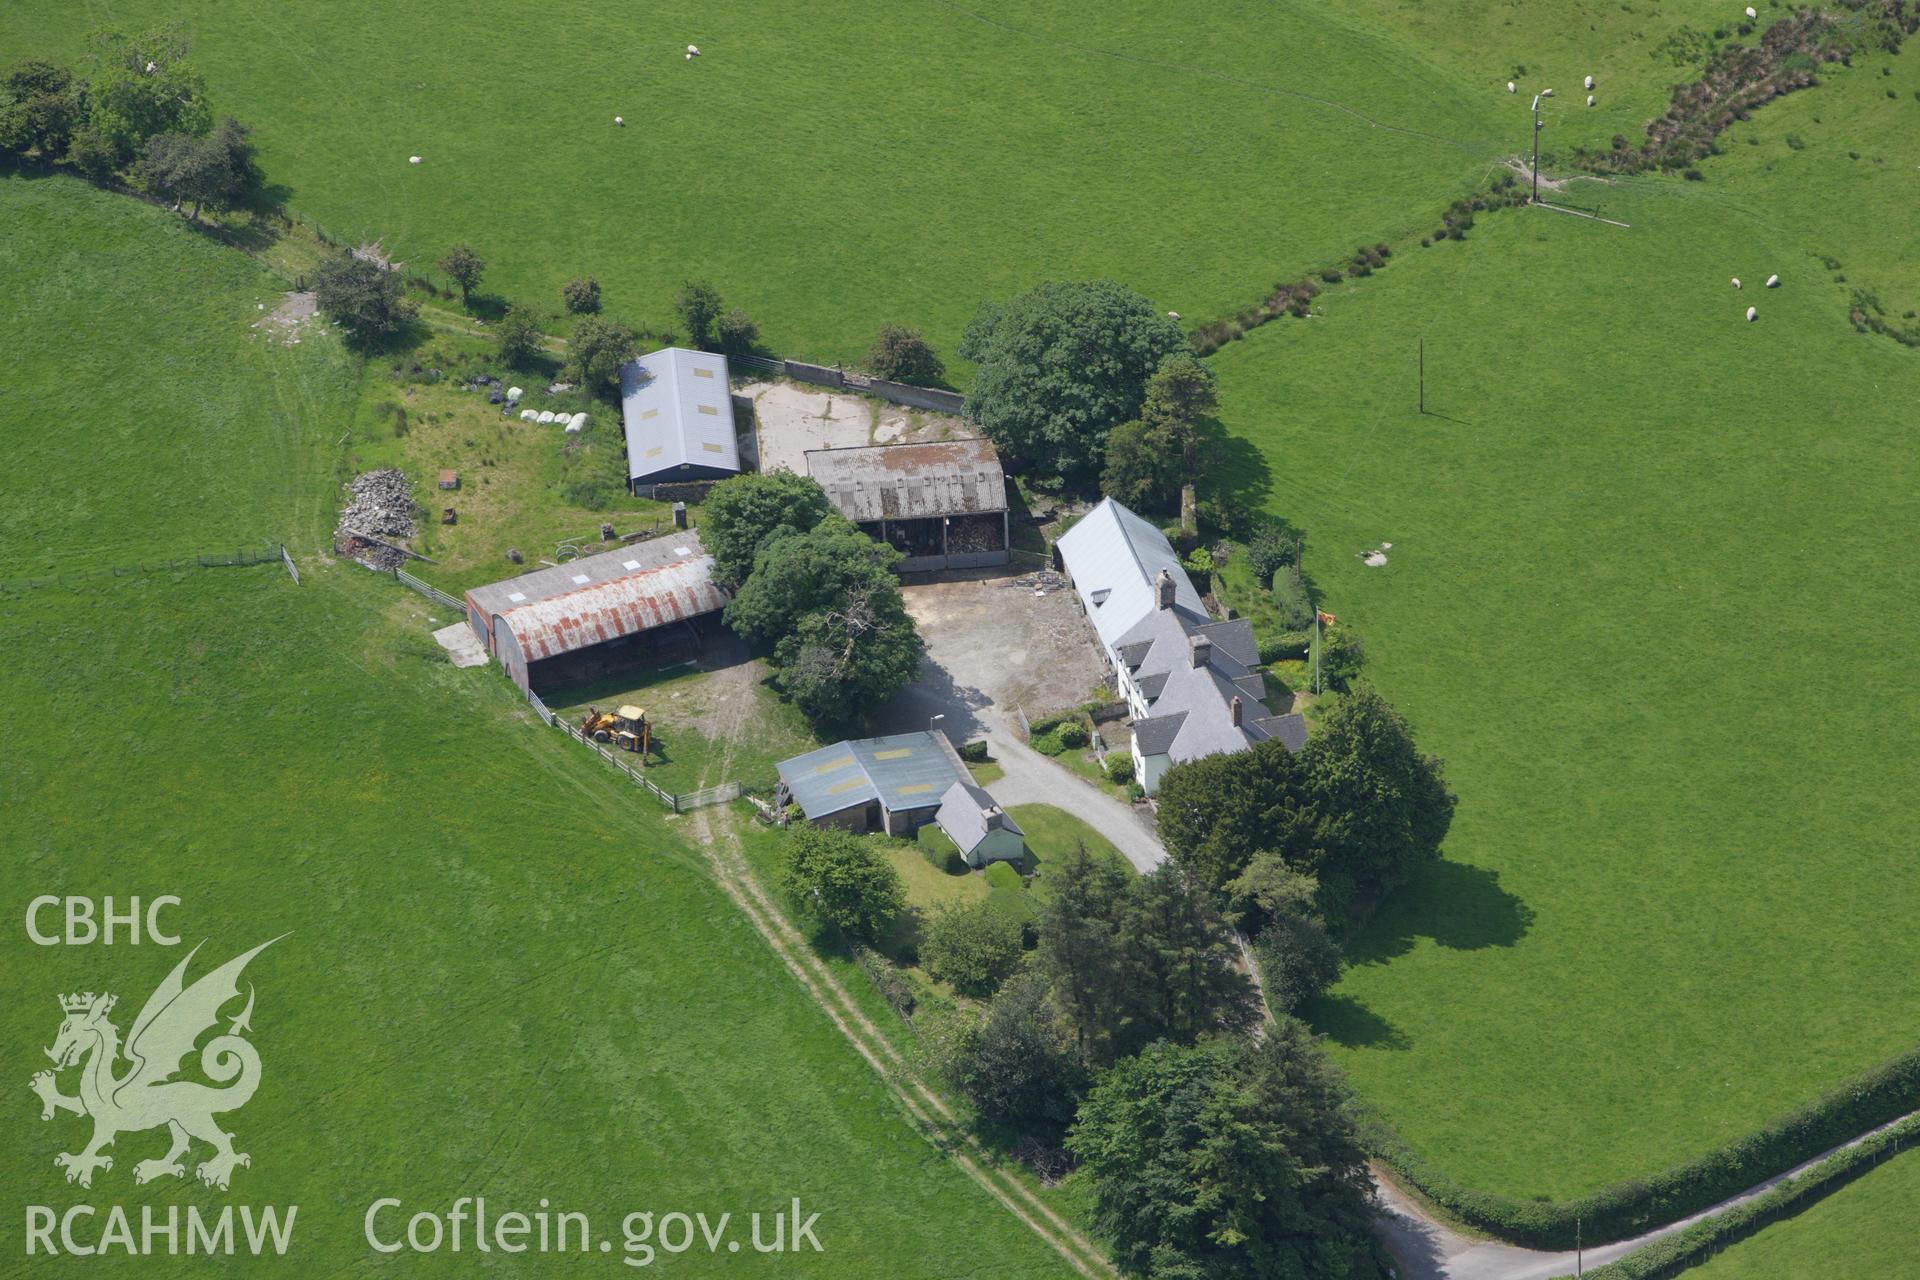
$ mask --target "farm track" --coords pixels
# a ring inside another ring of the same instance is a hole
[[[1118,1274],[1097,1244],[1073,1227],[996,1159],[969,1131],[950,1103],[922,1081],[889,1038],[877,1027],[769,896],[740,850],[732,810],[722,807],[697,810],[691,817],[695,837],[716,883],[759,933],[795,979],[882,1080],[924,1133],[966,1173],[1088,1280],[1117,1280]],[[717,772],[726,775],[745,724],[744,714],[735,714],[725,723]],[[704,787],[716,771],[711,767],[699,782]]]

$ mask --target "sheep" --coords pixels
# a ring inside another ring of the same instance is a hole
[[[1776,273],[1768,277],[1765,283],[1765,287],[1770,289],[1779,287],[1780,278]]]
[[[1516,93],[1518,89],[1514,81],[1508,81],[1506,87],[1506,91],[1511,94]]]
[[[700,51],[696,45],[689,44],[686,51],[689,56],[699,56]]]
[[[1584,77],[1584,87],[1591,91],[1595,86],[1595,79],[1593,75],[1589,74]]]
[[[1593,94],[1588,94],[1586,100],[1586,105],[1590,108],[1595,105],[1595,98]]]
[[[622,127],[624,126],[624,121],[623,117],[616,115],[613,121],[617,126]]]
[[[1734,289],[1738,290],[1742,288],[1742,283],[1738,277],[1733,277],[1731,280],[1731,284]]]
[[[422,162],[422,158],[418,155],[409,156],[409,164],[413,165],[417,165]]]
[[[1757,19],[1758,15],[1757,10],[1751,6],[1745,7],[1745,16],[1750,20]]]
[[[1746,310],[1745,317],[1749,323],[1754,322],[1757,318],[1757,308],[1751,306]]]

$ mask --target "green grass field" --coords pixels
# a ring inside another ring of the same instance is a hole
[[[1920,1162],[1909,1151],[1894,1157],[1853,1184],[1801,1211],[1794,1218],[1770,1225],[1755,1236],[1734,1245],[1709,1262],[1686,1273],[1688,1280],[1793,1280],[1814,1276],[1869,1277],[1873,1280],[1912,1280],[1920,1275],[1920,1252],[1913,1247],[1912,1207],[1920,1196]]]
[[[1906,566],[1920,550],[1911,418],[1920,354],[1851,331],[1841,290],[1804,272],[1811,232],[1765,215],[1713,182],[1642,181],[1607,190],[1606,207],[1632,230],[1530,209],[1484,218],[1465,243],[1408,251],[1362,289],[1336,289],[1312,321],[1272,324],[1218,357],[1228,419],[1274,461],[1270,507],[1309,532],[1307,567],[1328,605],[1366,636],[1374,677],[1447,764],[1461,802],[1444,865],[1395,899],[1359,945],[1360,963],[1315,1015],[1362,1093],[1466,1183],[1512,1194],[1565,1196],[1658,1168],[1752,1127],[1911,1042],[1920,995],[1909,917],[1920,887],[1909,853],[1920,700],[1906,674],[1917,605]],[[1428,416],[1415,414],[1415,345],[1425,334]],[[1733,292],[1727,278],[1774,271],[1788,286]],[[1392,541],[1388,567],[1364,568],[1358,552]]]
[[[19,1197],[43,1205],[297,1204],[296,1270],[327,1275],[378,1261],[361,1239],[362,1214],[380,1195],[441,1212],[459,1195],[483,1195],[500,1208],[577,1207],[615,1244],[626,1211],[764,1212],[796,1195],[819,1212],[824,1253],[779,1262],[781,1275],[1062,1274],[1061,1261],[910,1127],[885,1090],[710,881],[677,826],[560,736],[541,730],[497,673],[453,670],[423,635],[425,603],[358,569],[306,557],[302,587],[275,566],[74,582],[5,596],[0,625],[15,654],[0,677],[7,722],[3,884],[16,910],[35,894],[181,896],[168,924],[207,946],[194,971],[288,930],[247,972],[259,991],[252,1032],[266,1067],[259,1095],[223,1120],[252,1158],[229,1195],[165,1182],[135,1188],[131,1165],[165,1146],[161,1134],[124,1134],[90,1191],[64,1184],[52,1158],[83,1141],[75,1116],[40,1125],[24,1084],[59,1025],[58,992],[113,989],[122,1030],[183,949],[36,947],[17,926],[0,945],[14,995],[0,1019],[17,1055],[16,1108],[0,1150]],[[33,468],[8,468],[7,504],[36,543],[128,556],[147,538],[173,549],[268,527],[295,539],[324,527],[331,475],[324,460],[354,397],[339,354],[318,341],[295,349],[249,347],[246,318],[267,282],[160,211],[65,180],[0,183],[9,276],[35,303],[0,313],[0,348],[52,361],[37,334],[83,335],[89,355],[34,377],[66,397],[64,429],[44,432],[13,395],[0,408],[11,436],[44,441]],[[113,542],[97,529],[97,501],[140,505],[144,515]],[[405,1274],[471,1274],[472,1254],[406,1257]],[[671,1263],[689,1275],[739,1270],[700,1249]],[[578,1268],[578,1258],[517,1258],[526,1275]],[[151,1258],[143,1271],[183,1275],[201,1260]],[[126,419],[136,395],[155,396],[154,412]],[[41,486],[67,494],[67,505],[31,500]]]
[[[1911,679],[1920,354],[1848,325],[1860,289],[1897,325],[1920,306],[1920,240],[1912,236],[1920,55],[1862,57],[1729,131],[1701,181],[1574,182],[1555,198],[1633,224],[1627,229],[1531,209],[1482,216],[1464,244],[1417,247],[1443,207],[1525,143],[1527,93],[1551,82],[1550,146],[1634,137],[1739,5],[1370,1],[1216,5],[1204,20],[1151,3],[817,5],[806,12],[673,4],[636,19],[593,0],[441,7],[23,2],[0,11],[0,52],[74,56],[89,25],[179,21],[220,107],[257,125],[263,163],[293,210],[422,268],[459,239],[492,260],[485,291],[549,304],[568,276],[597,273],[614,314],[662,328],[677,284],[704,275],[761,322],[769,347],[818,359],[856,359],[881,321],[919,324],[948,352],[977,304],[1047,277],[1114,275],[1198,324],[1367,241],[1394,241],[1392,264],[1218,354],[1236,484],[1302,530],[1322,601],[1367,638],[1373,676],[1447,762],[1461,805],[1445,864],[1398,898],[1358,944],[1356,967],[1314,1014],[1361,1093],[1465,1184],[1522,1196],[1568,1196],[1677,1161],[1752,1127],[1910,1042],[1920,998],[1910,797],[1920,779],[1920,698]],[[845,1055],[680,856],[674,829],[568,759],[478,738],[519,709],[477,672],[454,678],[419,643],[420,601],[313,564],[309,589],[254,569],[105,584],[141,625],[132,635],[78,593],[0,597],[16,649],[60,648],[7,674],[0,704],[28,709],[7,767],[30,866],[101,875],[139,831],[142,878],[211,859],[208,926],[225,937],[297,869],[339,921],[367,906],[391,931],[432,922],[403,958],[436,997],[464,978],[507,984],[535,946],[457,895],[472,889],[605,943],[564,953],[569,993],[632,1005],[697,1038],[735,1017],[795,1082],[721,1074],[747,1098],[829,1098],[825,1170],[880,1169],[871,1193],[893,1207],[946,1188],[946,1216],[874,1238],[941,1253],[1018,1273],[1051,1261],[911,1140]],[[62,182],[2,182],[6,419],[25,461],[0,475],[0,534],[22,575],[283,540],[311,552],[330,522],[342,430],[363,463],[457,464],[554,495],[556,458],[430,393],[415,434],[380,436],[388,388],[325,340],[283,349],[247,328],[283,286],[153,210]],[[752,1164],[716,1127],[733,1114],[704,1077],[698,1097],[666,1097],[663,1145],[593,1159],[635,1186]],[[501,538],[528,542],[595,513],[550,502],[534,513],[475,484],[470,526],[434,535],[451,586],[494,576]],[[515,1006],[485,1012],[494,1042],[595,1042],[657,1096],[698,1053]],[[642,920],[567,892],[633,863],[635,848],[663,851]],[[592,1056],[574,1048],[541,1082],[585,1116],[550,1120],[578,1146],[611,1131],[572,1076]],[[280,987],[335,973],[371,985],[385,969],[369,942],[283,964]],[[398,1078],[453,1060],[488,1101],[511,1090],[444,1036],[378,1068]],[[492,1123],[503,1177],[542,1172],[528,1108]],[[124,691],[140,722],[76,744],[66,726]],[[391,1157],[403,1173],[470,1131],[428,1130]],[[230,790],[240,760],[274,782],[202,804],[151,798]],[[53,991],[58,959],[35,951],[22,974]],[[1415,414],[1415,346],[1425,338],[1428,415]],[[426,870],[400,871],[414,849],[452,849]],[[1391,540],[1390,566],[1363,569],[1356,553]],[[711,745],[683,726],[689,774]],[[309,1040],[342,1020],[312,1012]]]
[[[1199,23],[1149,0],[1056,5],[1041,14],[1001,0],[891,6],[847,0],[809,7],[804,20],[777,6],[657,5],[638,16],[594,0],[394,8],[365,0],[260,8],[222,4],[29,0],[0,12],[0,49],[72,57],[88,27],[177,21],[188,33],[219,106],[257,125],[262,164],[295,209],[343,240],[382,237],[394,257],[425,268],[455,241],[470,241],[493,265],[484,290],[556,307],[559,284],[578,273],[600,276],[610,312],[671,329],[670,296],[685,278],[705,276],[758,319],[773,350],[829,361],[860,358],[882,321],[920,325],[949,354],[980,299],[1005,297],[1041,279],[1114,275],[1184,315],[1203,317],[1250,302],[1282,275],[1415,230],[1482,173],[1510,127],[1504,99],[1469,92],[1396,46],[1338,26],[1315,5],[1234,0]]]

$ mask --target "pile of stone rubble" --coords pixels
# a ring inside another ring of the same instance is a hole
[[[401,543],[416,532],[419,507],[412,495],[411,483],[401,471],[389,468],[363,473],[350,482],[351,499],[340,515],[334,538],[336,551],[378,569],[393,569],[405,563],[408,555],[390,544]]]

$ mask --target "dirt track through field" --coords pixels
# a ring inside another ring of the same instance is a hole
[[[1118,1274],[1097,1245],[1060,1216],[973,1137],[951,1105],[917,1076],[890,1040],[872,1021],[767,894],[740,850],[733,811],[723,807],[696,810],[691,816],[694,835],[716,883],[762,936],[787,969],[893,1093],[926,1136],[974,1180],[1088,1280],[1117,1280]],[[704,788],[714,776],[727,777],[751,700],[738,697],[727,704],[738,709],[724,725],[718,762],[699,781]],[[737,669],[751,676],[755,666],[742,663]]]

